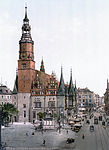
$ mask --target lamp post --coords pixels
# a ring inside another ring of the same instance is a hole
[[[59,110],[59,116],[58,120],[59,126],[59,134],[60,132],[60,127],[61,129],[60,123],[61,119],[60,114],[60,107],[58,108]]]
[[[47,90],[47,87],[44,87],[44,120],[46,115],[45,112],[46,114],[45,109],[45,103]]]
[[[1,139],[1,130],[2,118],[2,107],[0,107],[0,150],[2,150]]]
[[[45,103],[46,95],[44,95],[44,120],[45,118]]]

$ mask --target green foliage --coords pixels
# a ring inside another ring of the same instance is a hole
[[[63,114],[61,114],[61,118],[65,119],[67,117]]]
[[[18,114],[18,112],[17,108],[14,108],[16,107],[12,104],[8,103],[0,106],[2,109],[2,120],[3,124],[9,123],[12,119],[12,117]]]
[[[38,115],[40,120],[42,120],[44,117],[44,113],[40,112],[36,115]]]
[[[58,114],[54,113],[50,115],[52,116],[50,117],[56,118],[58,116],[56,115]]]

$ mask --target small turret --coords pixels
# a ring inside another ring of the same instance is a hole
[[[74,88],[72,78],[72,71],[71,69],[70,81],[68,91],[69,96],[73,96],[74,94]]]
[[[65,94],[65,88],[63,76],[62,67],[61,68],[61,74],[59,86],[57,93],[58,96],[64,96]]]
[[[78,93],[77,92],[76,81],[75,79],[75,83],[74,92]]]
[[[43,57],[42,59],[40,69],[40,71],[45,73],[45,70],[44,66]]]

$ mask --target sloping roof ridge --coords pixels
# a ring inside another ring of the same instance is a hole
[[[34,70],[36,71],[46,75],[50,76],[52,76],[44,72],[42,72],[39,70]]]

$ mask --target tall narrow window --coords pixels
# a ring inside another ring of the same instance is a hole
[[[26,116],[26,111],[24,111],[24,119]]]
[[[41,102],[35,102],[35,108],[41,108]]]
[[[23,104],[23,108],[26,108],[26,104]]]

